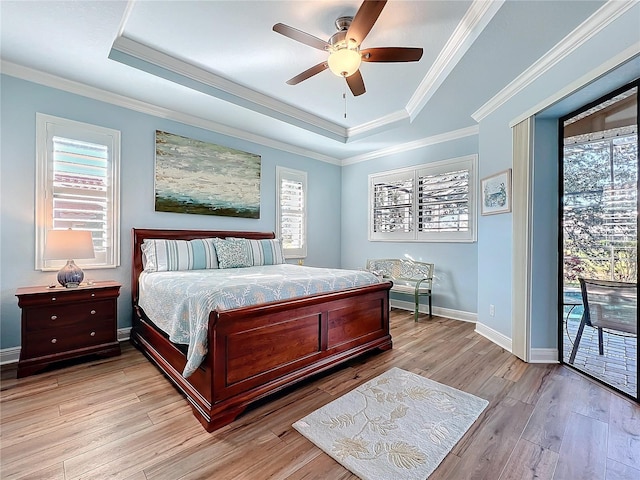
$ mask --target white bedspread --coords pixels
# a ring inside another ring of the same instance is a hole
[[[186,378],[197,369],[207,352],[207,334],[209,313],[214,310],[219,311],[242,307],[379,283],[381,279],[365,271],[309,267],[286,264],[274,265],[227,269],[215,269],[161,272],[143,272],[139,279],[139,304],[150,319],[167,334],[173,343],[188,344],[187,363],[182,374]]]

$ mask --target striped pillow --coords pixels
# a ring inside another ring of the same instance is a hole
[[[252,240],[241,238],[230,238],[224,239],[214,239],[220,268],[232,268],[252,266],[272,265],[285,263],[284,256],[280,240],[276,239]]]
[[[248,240],[249,245],[252,255],[252,263],[254,266],[265,265],[273,265],[286,263],[285,262],[283,251],[280,239],[266,239],[262,240]]]
[[[218,268],[218,261],[212,238],[205,238],[205,239],[183,240],[145,239],[142,245],[144,271],[148,272],[161,271],[193,270],[202,269],[213,269]]]

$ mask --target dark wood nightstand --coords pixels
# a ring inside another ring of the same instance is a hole
[[[120,354],[120,346],[117,340],[117,300],[121,285],[111,280],[73,288],[24,287],[17,290],[18,304],[22,310],[22,343],[17,372],[18,378],[30,375],[57,361],[93,354],[112,356]]]

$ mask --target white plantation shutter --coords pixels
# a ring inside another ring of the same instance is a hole
[[[119,263],[119,190],[118,186],[119,146],[119,132],[45,115],[38,114],[38,172],[37,213],[39,229],[37,236],[36,267],[47,270],[59,268],[64,261],[42,260],[42,254],[46,240],[46,231],[53,229],[63,229],[86,230],[91,232],[94,244],[95,258],[75,261],[83,267],[116,267]]]
[[[305,258],[307,253],[306,230],[306,173],[304,172],[277,167],[277,234],[282,241],[285,258]]]
[[[476,208],[476,155],[377,174],[370,175],[370,224],[369,239],[375,241],[422,241],[445,242],[475,242]]]
[[[53,161],[53,229],[62,229],[89,230],[92,234],[96,256],[103,255],[106,249],[108,205],[108,149],[105,145],[92,144],[59,137],[53,137]]]
[[[418,174],[419,193],[418,198],[418,229],[420,237],[437,237],[440,232],[458,232],[462,234],[470,232],[470,201],[469,197],[470,189],[469,179],[471,174],[468,168],[449,172],[430,174]]]
[[[370,185],[373,196],[372,213],[372,232],[375,237],[384,236],[384,238],[400,240],[413,238],[414,232],[414,185],[415,181],[413,171],[409,171],[375,177]]]
[[[281,228],[283,243],[286,249],[301,249],[304,244],[304,194],[302,182],[292,180],[284,178],[281,181]]]

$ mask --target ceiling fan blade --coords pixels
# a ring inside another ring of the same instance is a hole
[[[310,68],[290,79],[286,83],[290,85],[295,85],[329,68],[327,62],[323,62]]]
[[[413,62],[418,61],[421,59],[423,52],[423,48],[401,47],[382,47],[376,48],[365,49],[360,51],[362,60],[368,62]]]
[[[353,19],[347,33],[346,40],[353,40],[358,47],[361,44],[372,28],[386,4],[386,0],[382,1],[374,0],[365,0],[360,7]]]
[[[305,32],[286,25],[281,23],[278,23],[273,26],[273,31],[274,31],[299,42],[317,49],[324,50],[330,47],[329,43]]]
[[[346,77],[346,81],[351,91],[354,96],[358,96],[364,94],[366,91],[364,83],[363,78],[359,70],[358,69],[355,73],[348,77]]]

